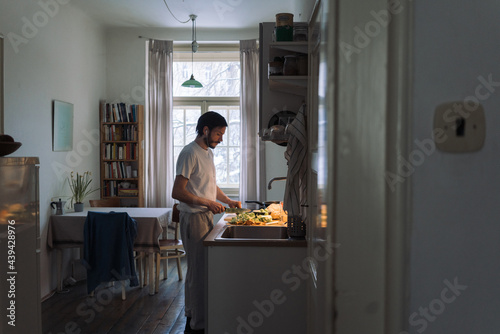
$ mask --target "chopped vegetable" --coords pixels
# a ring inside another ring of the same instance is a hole
[[[264,223],[272,221],[272,217],[268,215],[257,215],[253,212],[251,213],[244,213],[238,214],[234,217],[233,217],[229,223],[235,225],[260,225]]]
[[[265,209],[257,209],[259,210],[254,210],[253,213],[255,213],[257,215],[269,215],[269,211]]]

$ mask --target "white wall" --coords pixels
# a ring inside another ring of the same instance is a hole
[[[277,177],[286,177],[288,169],[287,162],[284,155],[286,150],[286,147],[278,145],[272,142],[265,142],[265,149],[266,169],[265,173],[266,180],[264,180],[266,191],[266,200],[271,201],[283,201],[286,181],[282,180],[274,181],[271,189],[268,189],[268,184],[271,179]],[[263,200],[262,198],[257,200]]]
[[[68,171],[91,171],[94,177],[93,187],[98,187],[99,170],[98,127],[98,101],[105,96],[105,61],[106,49],[103,29],[84,14],[62,0],[34,2],[25,0],[15,1],[2,0],[0,15],[0,31],[6,36],[5,45],[5,132],[24,144],[12,156],[40,156],[40,189],[41,259],[41,292],[42,298],[56,287],[55,268],[55,253],[46,248],[46,240],[51,198],[70,194],[68,190],[62,188]],[[73,151],[65,152],[52,152],[52,103],[53,99],[74,103],[74,136]],[[39,3],[52,3],[51,7],[44,9]],[[65,259],[69,258],[69,253],[65,251]],[[100,196],[96,192],[94,197]]]
[[[470,333],[498,333],[498,312],[500,308],[500,293],[497,285],[500,280],[500,226],[499,222],[500,164],[500,133],[497,129],[500,122],[500,68],[498,64],[500,53],[499,37],[500,25],[497,15],[500,9],[498,2],[493,0],[475,2],[444,0],[440,1],[424,0],[415,2],[414,67],[414,117],[413,138],[420,141],[431,138],[434,108],[443,102],[460,101],[477,94],[492,93],[481,101],[485,109],[486,119],[486,139],[484,147],[479,152],[455,154],[438,151],[425,155],[425,161],[413,172],[413,216],[411,270],[411,294],[410,315],[415,312],[413,322],[409,323],[410,333]],[[444,280],[454,283],[455,278],[460,286],[468,286],[456,296],[448,290]],[[489,92],[483,87],[476,90],[482,83],[477,78],[490,76],[495,83]],[[428,320],[418,308],[430,308]],[[444,290],[446,300],[454,298],[452,302],[445,302],[442,294]]]

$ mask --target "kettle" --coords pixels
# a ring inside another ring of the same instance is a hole
[[[64,213],[64,208],[66,201],[61,201],[61,199],[60,198],[58,202],[51,202],[50,204],[53,209],[56,209],[56,215],[63,215]]]

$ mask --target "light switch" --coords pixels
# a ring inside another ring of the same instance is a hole
[[[447,152],[471,152],[480,150],[484,144],[486,127],[484,109],[481,104],[477,104],[472,101],[460,101],[456,102],[451,102],[442,104],[436,107],[434,119],[434,140],[438,149]]]

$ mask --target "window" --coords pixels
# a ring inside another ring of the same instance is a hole
[[[200,115],[208,111],[214,111],[223,115],[228,123],[223,142],[219,144],[213,152],[218,186],[228,195],[237,196],[239,191],[241,128],[241,116],[239,104],[240,86],[240,65],[238,52],[196,52],[194,59],[194,66],[192,71],[191,56],[186,57],[186,53],[174,53],[173,89],[174,99],[173,121],[174,151],[174,164],[176,164],[177,158],[183,147],[196,138],[196,124]],[[203,88],[197,89],[181,87],[181,84],[191,76],[193,70],[194,77],[203,84]]]

